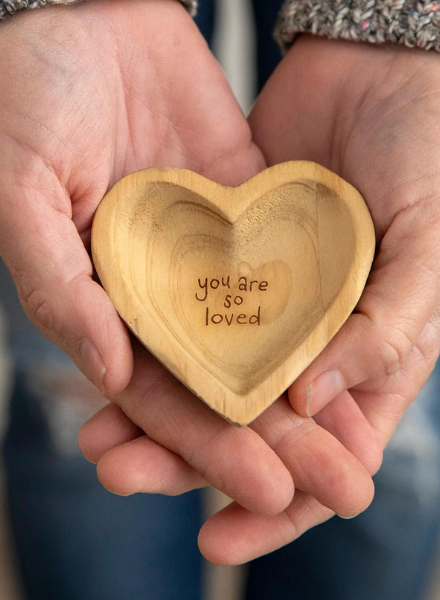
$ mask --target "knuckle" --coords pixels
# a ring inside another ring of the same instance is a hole
[[[41,290],[37,289],[27,294],[22,302],[24,309],[33,322],[44,329],[53,332],[57,332],[59,329],[59,322],[53,302],[49,298],[47,294]]]
[[[406,333],[398,328],[392,326],[388,331],[381,335],[381,341],[378,350],[382,367],[386,376],[390,376],[393,375],[402,369],[406,357],[410,351],[413,345],[412,341]]]
[[[397,346],[393,340],[388,339],[383,341],[379,349],[380,358],[383,369],[386,376],[390,376],[396,373],[401,369],[403,362],[403,355],[399,346]]]

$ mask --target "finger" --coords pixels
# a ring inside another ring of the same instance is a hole
[[[352,453],[367,470],[372,475],[377,472],[381,464],[383,455],[382,444],[357,404],[347,391],[338,397],[314,418],[318,425],[333,435],[348,451]],[[78,436],[78,441],[80,448],[84,455],[90,462],[97,463],[102,456],[108,451],[143,435],[142,431],[130,421],[119,407],[113,403],[109,403],[106,407],[99,411],[80,428]]]
[[[142,430],[135,425],[115,403],[110,403],[100,410],[87,421],[83,424],[78,433],[78,444],[85,458],[91,462],[96,464],[102,456],[110,450],[132,440],[144,435]]]
[[[324,507],[315,499],[298,490],[291,504],[285,511],[278,515],[270,517],[252,514],[234,502],[214,515],[202,526],[198,540],[200,551],[207,560],[219,565],[239,565],[280,548],[298,538],[309,529],[327,520],[333,515],[332,511]]]
[[[312,419],[300,417],[293,412],[286,398],[283,397],[257,419],[251,426],[274,450],[290,471],[295,487],[313,496],[322,504],[343,517],[352,517],[365,510],[372,500],[374,493],[374,486],[372,480],[364,466],[336,439],[329,433],[317,425]]]
[[[206,486],[207,482],[177,455],[148,439],[138,427],[134,425],[117,405],[109,403],[84,424],[78,433],[78,443],[85,457],[92,462],[98,463],[98,477],[105,488],[114,493],[121,495],[128,495],[139,492],[172,495],[182,494],[193,489]]]
[[[370,475],[374,475],[379,469],[382,463],[383,455],[383,445],[376,432],[354,399],[349,392],[343,392],[314,417],[314,421],[338,440],[367,470]]]
[[[350,452],[363,464],[370,474],[374,474],[379,469],[382,458],[382,446],[370,425],[351,396],[346,392],[339,397],[315,417],[318,424],[334,436]],[[119,407],[110,402],[106,407],[97,413],[83,425],[78,434],[80,448],[87,459],[95,463],[107,452],[141,436],[141,430],[132,423]],[[115,473],[111,480],[108,476],[109,485],[104,486],[116,493],[124,494],[123,489],[130,487],[135,490],[140,475],[135,469],[132,483],[130,479],[132,471],[130,465],[132,459],[126,455],[126,469],[122,468],[122,458],[114,458],[121,466],[112,470],[112,466],[109,461],[109,456],[115,456],[111,452],[106,458],[109,468],[107,473]],[[122,484],[118,483],[118,474],[123,472]],[[144,484],[144,489],[136,490],[147,492],[151,491]],[[121,489],[120,485],[126,486]]]
[[[22,305],[26,313],[43,334],[69,354],[80,369],[104,393],[115,393],[124,389],[130,379],[132,368],[132,356],[128,334],[105,292],[92,278],[93,271],[90,259],[70,217],[70,200],[57,182],[54,175],[53,180],[43,181],[44,193],[40,193],[29,182],[29,187],[22,183],[5,185],[0,204],[0,252],[14,279]],[[23,164],[23,180],[27,172]]]
[[[209,408],[181,384],[156,360],[136,343],[134,376],[126,390],[115,398],[127,416],[153,440],[179,455],[212,485],[250,510],[261,514],[275,514],[283,510],[291,501],[294,489],[291,475],[280,459],[255,432],[246,427],[238,428],[228,423]]]
[[[382,447],[386,446],[394,430],[405,411],[416,398],[420,390],[425,384],[434,368],[439,355],[440,345],[440,322],[437,310],[425,327],[419,339],[410,352],[400,371],[395,376],[363,384],[350,391],[363,413],[371,424]]]
[[[140,492],[145,493],[157,493],[167,495],[179,495],[195,489],[207,486],[207,482],[178,455],[166,449],[144,435],[110,450],[99,459],[97,467],[98,478],[104,487],[113,493],[125,496]]]
[[[440,259],[440,241],[435,221],[436,208],[427,202],[424,211],[405,210],[399,214],[384,237],[368,283],[354,313],[323,352],[294,383],[289,390],[289,399],[294,409],[301,415],[314,415],[341,392],[367,381],[393,375],[399,371],[439,302],[438,275],[438,266]]]

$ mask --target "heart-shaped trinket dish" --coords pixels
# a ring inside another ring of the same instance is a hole
[[[347,319],[359,300],[370,270],[375,250],[374,228],[368,209],[361,195],[350,185],[323,167],[310,162],[287,162],[270,168],[237,187],[224,187],[190,171],[170,168],[147,169],[124,178],[113,187],[98,207],[92,228],[92,250],[95,266],[103,286],[120,315],[134,334],[173,374],[213,409],[235,424],[248,424],[280,396],[325,347]]]

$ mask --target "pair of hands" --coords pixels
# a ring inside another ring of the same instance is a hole
[[[302,37],[275,71],[246,122],[220,69],[193,22],[176,0],[94,0],[74,7],[53,7],[18,16],[1,26],[0,43],[3,59],[0,68],[0,179],[0,252],[15,280],[24,309],[43,334],[70,354],[77,365],[112,402],[83,426],[78,440],[86,457],[98,464],[98,477],[108,489],[121,494],[139,492],[178,494],[210,483],[235,500],[203,525],[198,542],[205,557],[221,564],[238,564],[280,547],[335,513],[349,518],[365,509],[373,497],[371,475],[380,467],[382,451],[401,416],[430,375],[440,347],[439,321],[440,223],[437,197],[440,181],[440,161],[436,155],[440,124],[440,60],[437,55],[395,47],[374,47]],[[191,169],[224,185],[238,185],[271,164],[294,159],[313,160],[331,169],[361,190],[373,216],[379,247],[371,277],[355,312],[327,348],[279,400],[250,426],[238,429],[222,420],[173,378],[142,346],[132,341],[102,288],[95,282],[89,253],[91,224],[95,210],[108,188],[123,176],[143,168],[164,165]]]

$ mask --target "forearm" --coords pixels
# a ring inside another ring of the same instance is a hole
[[[62,4],[66,5],[80,2],[84,0],[0,0],[0,20],[4,19],[22,10],[37,8],[55,4]],[[186,7],[190,14],[194,17],[197,7],[197,0],[180,0],[182,4]]]
[[[440,4],[435,0],[421,1],[415,0],[289,0],[283,6],[276,29],[275,36],[282,49],[286,52],[299,33],[310,33],[331,38],[338,38],[356,41],[367,41],[373,43],[400,43],[408,46],[440,51]]]

